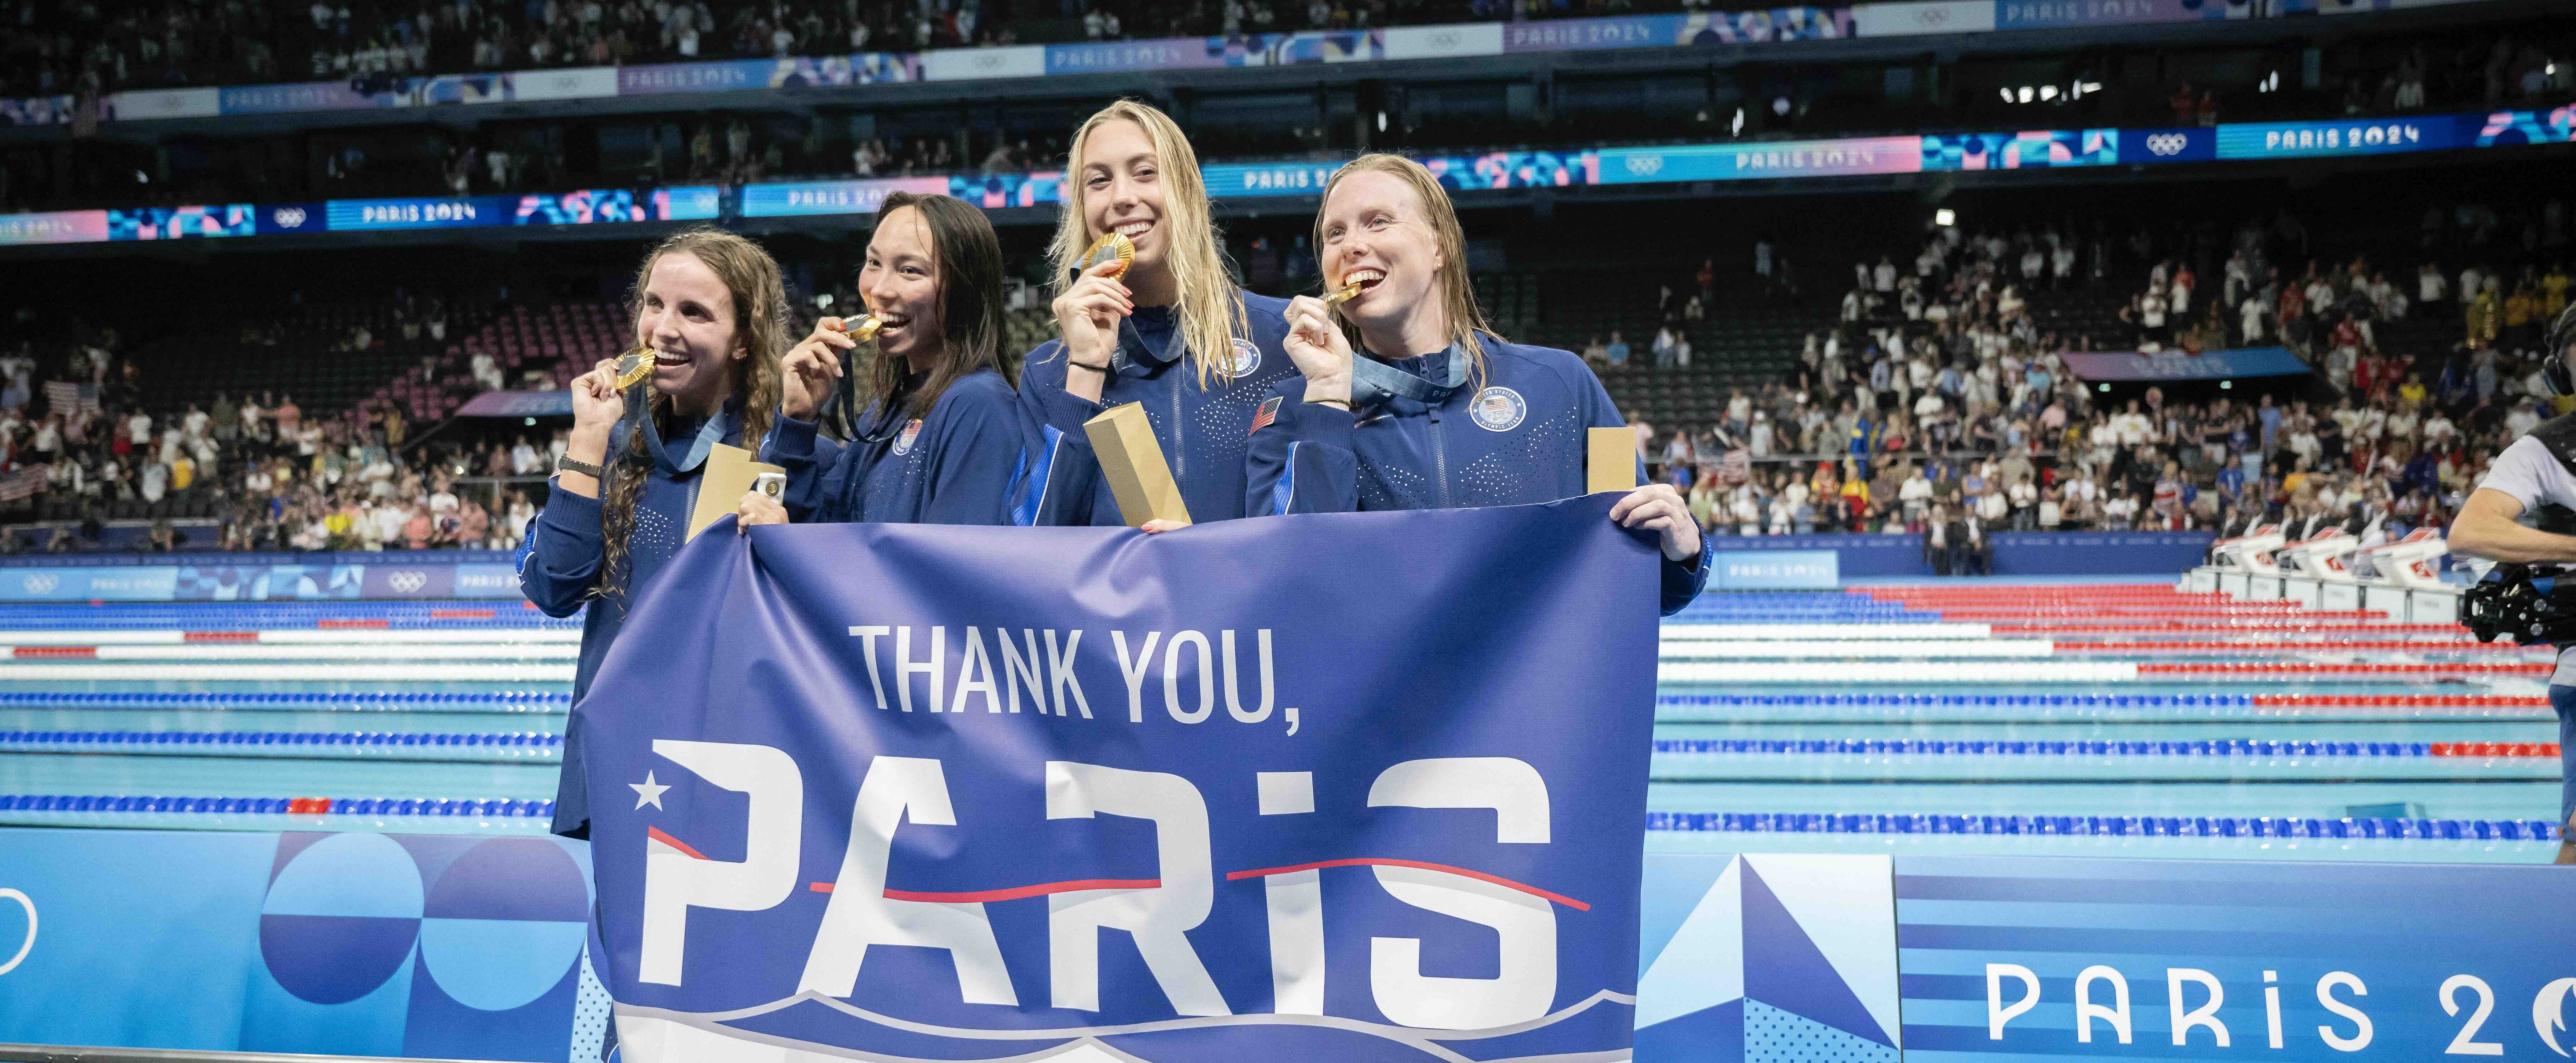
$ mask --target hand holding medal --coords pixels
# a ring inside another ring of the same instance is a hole
[[[1134,261],[1135,251],[1133,243],[1122,233],[1112,231],[1101,236],[1085,252],[1077,272],[1091,272],[1114,261],[1114,268],[1099,269],[1094,275],[1115,279],[1121,278]]]
[[[1095,398],[1118,342],[1119,320],[1134,311],[1133,295],[1120,280],[1134,263],[1135,247],[1127,236],[1114,231],[1102,235],[1084,252],[1065,291],[1054,300],[1053,307],[1075,378],[1067,383],[1085,398]]]
[[[872,313],[853,321],[844,321],[840,319],[823,319],[834,323],[837,329],[854,341],[868,342],[874,339],[883,326],[883,321]]]
[[[623,354],[615,363],[614,376],[614,386],[621,393],[646,380],[653,372],[655,361],[655,353],[650,347],[638,347]]]
[[[883,326],[883,321],[872,313],[855,319],[821,318],[812,333],[789,352],[783,364],[782,412],[799,421],[814,419],[842,377],[844,352],[855,349],[860,343],[872,341]]]
[[[1344,277],[1340,287],[1321,298],[1302,296],[1292,300],[1285,314],[1289,330],[1281,345],[1308,381],[1305,401],[1337,403],[1348,409],[1351,397],[1352,350],[1333,309],[1361,295],[1370,283],[1383,277],[1382,271],[1357,269]]]

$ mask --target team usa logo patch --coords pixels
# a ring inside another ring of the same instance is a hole
[[[892,452],[897,455],[906,455],[913,451],[924,421],[917,418],[909,422],[893,442]]]
[[[1526,415],[1526,402],[1516,391],[1506,387],[1492,386],[1484,389],[1475,396],[1469,407],[1470,418],[1480,427],[1492,432],[1504,432],[1520,426]]]
[[[1277,413],[1283,403],[1283,397],[1274,395],[1267,398],[1260,404],[1250,424],[1249,434],[1255,434],[1275,421]]]
[[[1253,373],[1261,366],[1262,356],[1258,346],[1249,341],[1238,338],[1232,341],[1230,354],[1221,354],[1211,367],[1230,379],[1240,379]]]

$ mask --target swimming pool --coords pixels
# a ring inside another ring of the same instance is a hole
[[[1664,624],[1649,805],[1650,851],[1913,852],[2537,862],[2550,858],[2559,766],[2545,693],[2548,652],[2474,644],[2460,630],[2221,599],[2154,585],[1955,582],[1820,591],[1710,594]],[[540,833],[549,817],[579,625],[511,604],[353,602],[17,607],[0,619],[0,823],[207,829]]]

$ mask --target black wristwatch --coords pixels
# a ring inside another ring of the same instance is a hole
[[[602,481],[606,480],[606,469],[602,466],[574,460],[567,455],[557,457],[555,468],[558,473],[566,471],[578,472]]]

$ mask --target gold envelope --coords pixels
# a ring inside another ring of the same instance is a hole
[[[687,537],[692,539],[702,530],[724,516],[738,511],[742,495],[751,490],[755,477],[764,472],[783,472],[783,468],[757,462],[752,452],[739,447],[717,443],[711,450],[704,464],[696,502],[687,531]]]

